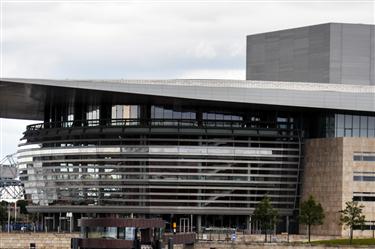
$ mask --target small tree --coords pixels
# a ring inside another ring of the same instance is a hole
[[[253,220],[259,222],[261,228],[264,232],[265,236],[265,242],[267,242],[267,232],[269,229],[273,229],[273,228],[277,222],[278,218],[278,214],[277,210],[273,208],[270,202],[270,199],[266,196],[264,196],[264,197],[258,204],[252,216]]]
[[[346,205],[345,209],[340,211],[341,215],[340,220],[340,224],[342,224],[350,228],[350,244],[352,244],[353,234],[353,230],[354,226],[357,226],[364,225],[365,220],[365,216],[362,214],[362,210],[364,207],[363,205],[359,205],[358,202],[352,201],[350,201],[345,203]]]
[[[301,224],[304,224],[308,226],[308,240],[310,243],[311,231],[311,226],[314,225],[319,225],[323,224],[323,221],[325,217],[323,208],[322,208],[321,204],[316,202],[313,196],[309,196],[308,200],[305,201],[301,203],[300,210],[299,220]]]
[[[26,208],[26,207],[28,204],[29,203],[25,200],[18,200],[17,203],[17,205],[20,209],[20,214],[24,214],[24,215],[28,214],[28,212]]]
[[[6,207],[2,205],[0,205],[0,225],[3,226],[7,220],[7,218],[8,216]]]

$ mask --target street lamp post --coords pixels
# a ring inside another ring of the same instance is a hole
[[[287,241],[289,244],[289,216],[286,216],[287,231]]]
[[[8,234],[10,231],[10,204],[8,204]]]
[[[15,207],[14,213],[14,215],[15,219],[14,217],[15,223],[16,225],[17,221],[17,200],[15,200],[14,209]]]

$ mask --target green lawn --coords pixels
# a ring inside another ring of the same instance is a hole
[[[316,241],[312,241],[311,244],[316,244],[335,245],[349,245],[349,239],[336,239],[334,240],[326,240]],[[366,238],[364,239],[353,239],[352,244],[355,245],[375,245],[375,239],[371,238]]]

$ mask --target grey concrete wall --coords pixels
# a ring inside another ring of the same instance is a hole
[[[375,25],[344,24],[335,24],[331,24],[330,59],[330,82],[340,83],[372,85],[375,85],[375,81],[374,74],[375,70],[374,55],[375,51],[374,47],[375,43],[374,36]]]
[[[293,81],[313,82],[355,84],[375,85],[375,65],[374,61],[375,53],[374,25],[352,24],[329,23],[292,29],[252,35],[247,37],[247,62],[246,79],[250,80]]]

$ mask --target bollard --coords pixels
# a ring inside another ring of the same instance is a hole
[[[36,249],[36,244],[34,243],[30,243],[29,248],[30,249]]]
[[[77,238],[71,238],[71,249],[77,249],[80,247],[78,246],[79,242],[78,244],[79,239]]]
[[[173,238],[169,238],[168,241],[168,249],[173,249]]]

